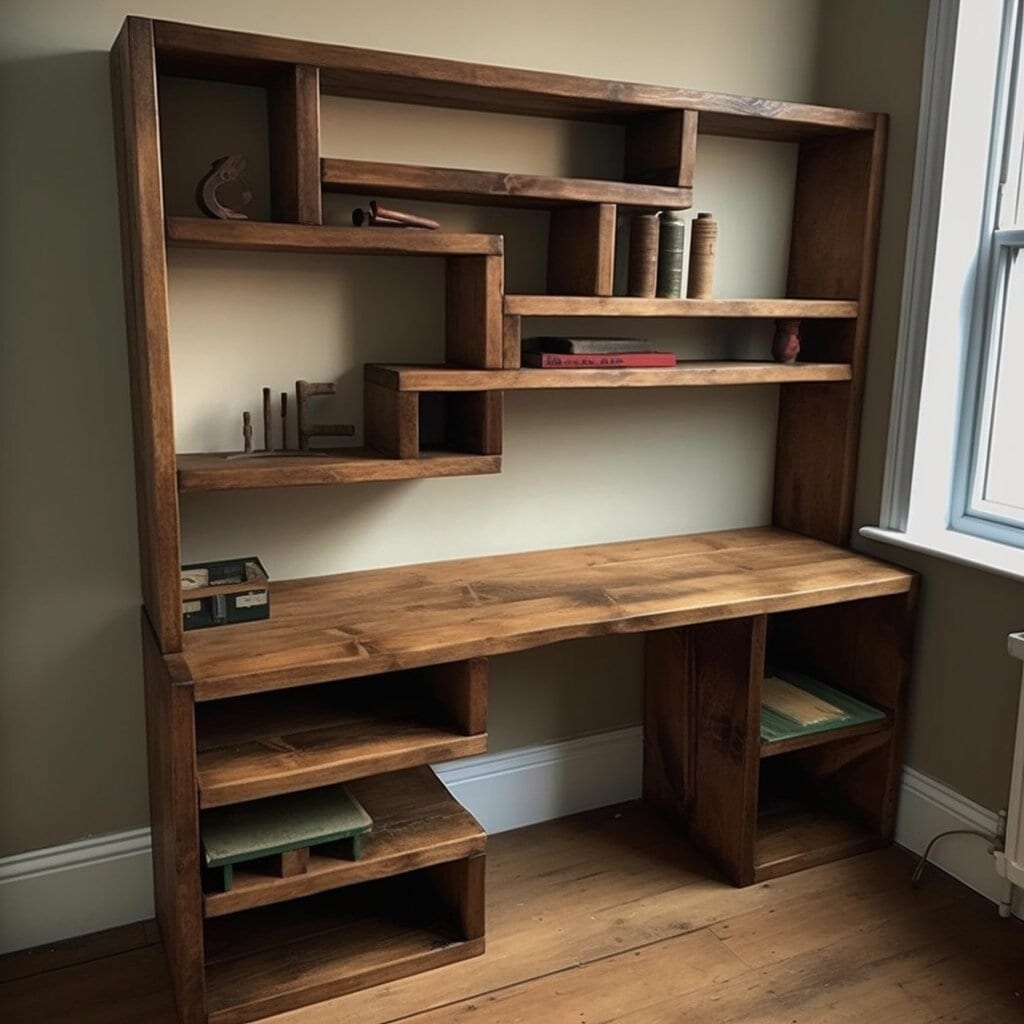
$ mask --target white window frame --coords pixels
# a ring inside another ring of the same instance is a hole
[[[879,526],[861,527],[862,536],[934,554],[1024,580],[1024,532],[978,502],[972,471],[984,412],[980,404],[984,375],[992,365],[986,358],[990,303],[999,286],[994,271],[998,245],[1018,241],[1006,235],[993,238],[1001,172],[1007,159],[1003,151],[1018,0],[931,0],[915,176],[886,467]]]

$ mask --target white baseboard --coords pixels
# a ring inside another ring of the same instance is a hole
[[[149,829],[136,829],[0,859],[0,953],[44,944],[153,917]],[[641,790],[642,729],[634,727],[590,736],[469,758],[435,768],[441,780],[491,834],[639,797]],[[903,775],[895,841],[918,854],[934,834],[952,828],[976,828],[990,833],[996,826],[996,815],[909,767]],[[1002,889],[984,840],[954,836],[935,845],[932,862],[990,899],[998,901]]]

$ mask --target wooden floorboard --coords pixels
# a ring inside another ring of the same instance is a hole
[[[324,1024],[341,1021],[377,1024],[401,1020],[415,1024],[545,1022],[656,1024],[692,1020],[710,1024],[954,1024],[997,1024],[1024,1019],[1024,925],[999,920],[994,908],[935,870],[918,891],[909,886],[910,856],[896,849],[883,850],[739,890],[718,879],[694,849],[640,805],[624,805],[493,837],[488,841],[488,950],[483,957],[270,1018],[277,1024]],[[86,1024],[174,1024],[173,1008],[158,943],[128,949],[143,937],[134,930],[115,942],[101,935],[95,958],[83,955],[88,942],[77,939],[71,961],[61,947],[0,960],[0,1011],[0,1020]],[[28,961],[41,973],[19,977]]]

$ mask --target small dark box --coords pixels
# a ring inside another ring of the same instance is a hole
[[[188,630],[269,618],[270,608],[268,576],[259,559],[254,556],[226,561],[198,563],[183,566],[181,576],[184,628]]]

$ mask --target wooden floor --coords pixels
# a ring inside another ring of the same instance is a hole
[[[398,1020],[421,1024],[502,1024],[548,1022],[559,1024],[656,1024],[690,1021],[706,1024],[889,1024],[991,1024],[1024,1020],[1024,925],[1000,920],[992,906],[933,869],[919,891],[909,887],[910,857],[893,848],[740,890],[719,881],[685,841],[672,834],[643,806],[631,803],[490,838],[487,954],[477,959],[274,1018],[275,1024],[378,1024]],[[7,1024],[174,1024],[173,1008],[155,929],[151,922],[0,959],[0,1019]]]

